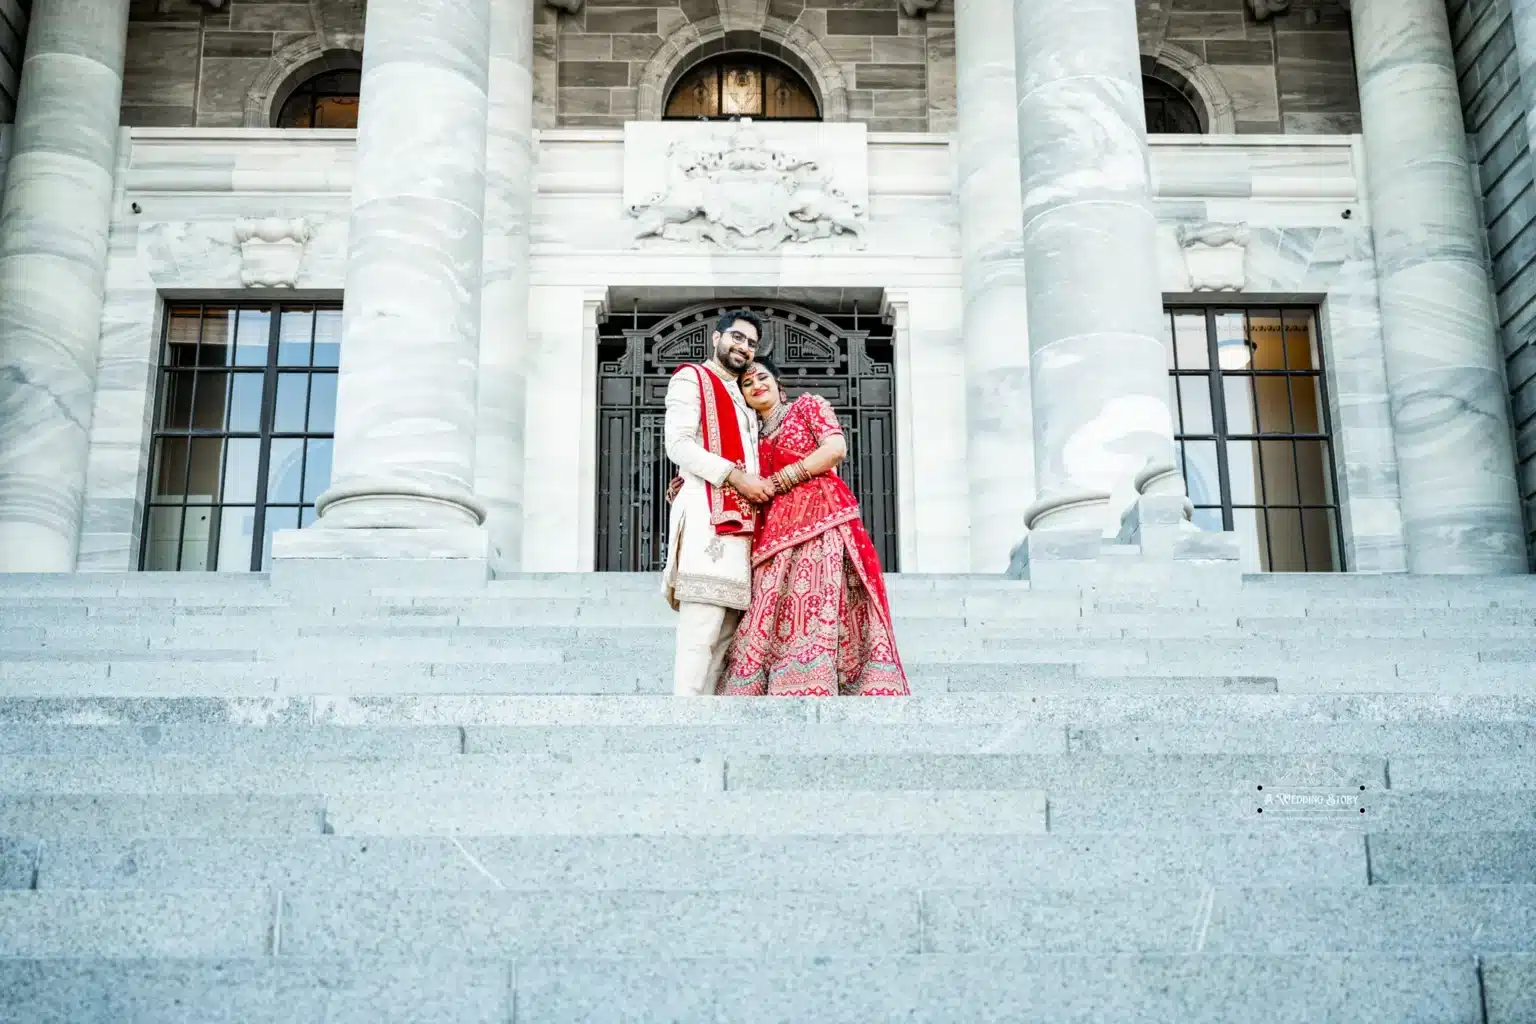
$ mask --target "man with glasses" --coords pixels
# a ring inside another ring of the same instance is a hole
[[[679,467],[681,486],[672,501],[663,589],[670,604],[678,613],[673,692],[679,696],[712,695],[735,628],[751,597],[751,541],[757,524],[758,507],[772,499],[772,487],[758,475],[758,419],[741,394],[738,378],[751,364],[761,338],[761,321],[749,311],[735,311],[722,314],[711,337],[712,357],[702,364],[686,364],[673,375],[667,391],[664,433],[667,456]]]

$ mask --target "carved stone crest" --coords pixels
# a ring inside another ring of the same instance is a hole
[[[1247,224],[1210,224],[1183,224],[1175,232],[1183,252],[1192,290],[1197,292],[1210,291],[1242,291],[1246,286],[1246,253],[1251,237]]]
[[[722,248],[741,251],[763,251],[791,243],[802,243],[846,234],[857,248],[863,248],[867,222],[863,204],[851,197],[817,159],[766,139],[754,123],[745,119],[729,128],[727,134],[675,138],[666,148],[664,186],[647,201],[630,205],[636,244],[653,239],[692,243],[708,241]]]
[[[285,219],[272,217],[261,219],[240,219],[235,222],[235,234],[242,256],[241,277],[246,287],[292,287],[296,285],[305,249],[313,234],[311,226],[305,218]]]

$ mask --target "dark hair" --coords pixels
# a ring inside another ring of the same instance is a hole
[[[777,381],[782,381],[782,375],[779,369],[772,359],[765,355],[753,357],[752,363],[760,366],[764,369]]]
[[[761,319],[755,314],[747,310],[743,309],[735,311],[727,311],[718,318],[715,329],[717,333],[723,334],[733,326],[738,321],[747,323],[753,326],[757,333],[757,343],[762,343],[763,327]]]

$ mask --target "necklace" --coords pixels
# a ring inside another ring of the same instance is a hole
[[[764,422],[762,433],[764,437],[770,437],[777,432],[787,412],[787,404],[780,402]]]

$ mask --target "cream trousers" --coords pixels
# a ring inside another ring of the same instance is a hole
[[[731,640],[743,612],[719,606],[688,602],[681,602],[679,608],[679,617],[677,626],[674,677],[674,696],[714,696]]]

